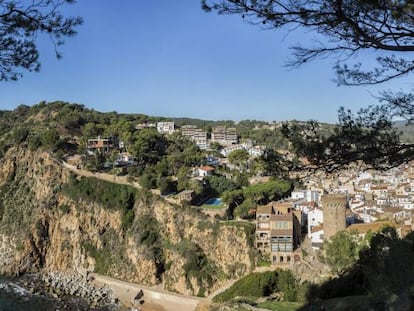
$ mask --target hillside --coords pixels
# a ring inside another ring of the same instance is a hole
[[[194,210],[170,204],[144,191],[138,191],[132,187],[116,185],[91,178],[77,179],[46,151],[31,151],[23,147],[11,147],[0,161],[0,250],[3,255],[0,259],[0,274],[18,275],[29,271],[72,271],[83,268],[130,281],[147,284],[156,284],[161,282],[166,289],[180,293],[205,296],[228,278],[238,277],[250,271],[253,266],[249,232],[243,227],[225,225],[209,220]],[[89,190],[82,192],[86,185],[90,185]]]

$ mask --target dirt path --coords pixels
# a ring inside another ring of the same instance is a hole
[[[141,185],[137,182],[128,180],[127,176],[117,176],[112,174],[104,173],[94,173],[86,170],[80,169],[63,161],[62,164],[64,168],[68,169],[75,174],[79,176],[92,177],[105,181],[118,184],[131,186],[139,190],[142,189]],[[164,197],[164,199],[170,203],[175,204],[180,204],[179,200],[169,197]],[[151,193],[160,197],[160,193],[159,189],[150,189]]]

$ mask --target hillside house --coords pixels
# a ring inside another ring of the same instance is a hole
[[[178,200],[182,202],[191,202],[195,196],[195,194],[194,190],[183,190],[177,194]]]
[[[295,211],[287,204],[271,203],[265,206],[259,206],[256,211],[256,247],[262,254],[270,256],[270,260],[273,265],[282,265],[291,264],[293,261],[293,252],[300,242],[300,211]]]
[[[116,136],[105,138],[101,138],[100,136],[96,137],[98,138],[88,139],[87,145],[87,149],[90,153],[94,153],[97,151],[104,153],[108,153],[112,151],[114,149],[118,149],[119,147],[119,140]]]
[[[114,163],[117,166],[124,166],[133,165],[135,162],[135,157],[128,153],[122,153],[118,154],[116,159]]]
[[[197,170],[198,176],[203,177],[210,176],[214,175],[215,168],[210,166],[202,166]]]

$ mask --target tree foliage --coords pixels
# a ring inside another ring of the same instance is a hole
[[[0,81],[16,80],[22,76],[22,70],[37,71],[40,69],[39,53],[36,41],[40,33],[48,36],[54,45],[57,57],[61,56],[56,47],[63,44],[65,38],[70,37],[76,34],[75,28],[83,23],[81,17],[65,17],[61,14],[60,9],[64,4],[72,4],[75,0],[38,0],[34,1],[12,0],[0,0]]]
[[[259,204],[263,204],[283,198],[290,194],[292,187],[291,182],[284,180],[279,180],[275,179],[268,182],[249,186],[242,189],[230,190],[224,191],[222,195],[223,202],[229,205],[231,210],[235,208],[234,215],[241,217],[247,217],[249,209],[256,207]]]
[[[399,237],[395,228],[389,227],[384,227],[380,232],[374,233],[362,243],[363,247],[360,247],[357,260],[352,264],[350,262],[346,263],[347,258],[340,258],[339,253],[355,256],[356,252],[355,247],[350,245],[354,242],[348,238],[352,236],[345,234],[335,242],[339,247],[340,251],[336,252],[337,262],[343,267],[347,266],[346,270],[340,275],[312,288],[309,293],[308,298],[313,300],[318,299],[325,299],[355,295],[368,295],[370,308],[374,310],[412,310],[414,306],[413,299],[413,295],[411,287],[414,281],[414,236],[412,232],[403,238]],[[342,243],[336,243],[341,239]]]
[[[365,245],[361,239],[356,234],[352,234],[348,232],[344,231],[340,231],[332,237],[330,241],[327,243],[326,248],[325,259],[331,268],[335,273],[339,274],[344,272],[355,264],[359,258],[359,253],[363,246]]]
[[[287,64],[296,67],[315,59],[333,56],[337,57],[334,67],[336,74],[336,82],[341,85],[359,85],[380,84],[399,77],[406,77],[414,72],[414,63],[411,56],[414,51],[414,5],[412,1],[376,0],[371,1],[325,0],[306,1],[299,0],[202,0],[202,7],[207,11],[215,11],[221,14],[237,14],[252,24],[265,29],[276,30],[284,28],[289,30],[301,28],[315,35],[309,46],[299,45],[292,47],[293,57]],[[392,128],[392,122],[396,116],[410,121],[414,120],[414,94],[402,91],[396,92],[387,91],[379,94],[379,106],[360,110],[356,115],[344,109],[339,110],[339,123],[333,135],[322,137],[314,133],[316,122],[306,126],[286,125],[284,131],[286,137],[290,138],[297,152],[304,156],[312,166],[320,166],[330,171],[346,166],[358,160],[362,160],[370,167],[383,169],[392,167],[414,158],[414,144],[401,144],[398,133]],[[350,65],[349,61],[369,49],[377,54],[376,61],[372,68],[366,68],[359,62]]]

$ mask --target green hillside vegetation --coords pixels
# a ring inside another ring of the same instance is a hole
[[[224,303],[229,306],[244,303],[260,308],[271,310],[297,310],[301,311],[318,310],[323,307],[328,310],[414,310],[414,295],[411,288],[414,283],[414,234],[411,233],[403,239],[399,238],[394,228],[384,227],[380,232],[369,235],[365,240],[352,240],[352,234],[345,234],[341,233],[334,237],[334,241],[327,248],[329,255],[335,257],[330,263],[334,271],[340,273],[319,284],[307,283],[300,283],[294,279],[290,271],[279,271],[251,274],[239,280],[231,287],[212,299],[216,303]],[[342,261],[341,257],[354,256],[351,260]],[[269,297],[264,303],[259,297]],[[272,299],[275,295],[280,297],[276,300]]]
[[[258,205],[264,205],[272,201],[276,201],[286,197],[291,193],[292,187],[292,182],[284,180],[275,179],[268,182],[249,186],[242,189],[230,190],[223,192],[222,197],[224,202],[229,205],[231,211],[235,216],[243,218],[249,217],[249,210],[256,207]]]
[[[92,177],[84,177],[77,179],[72,174],[69,182],[65,184],[62,190],[69,197],[76,202],[80,200],[84,200],[88,202],[101,204],[103,208],[114,210],[120,210],[122,214],[122,225],[125,231],[132,225],[134,218],[134,212],[133,210],[137,193],[136,189],[130,186],[111,183]]]
[[[239,280],[228,289],[222,293],[213,298],[213,302],[227,302],[233,300],[238,297],[243,297],[253,299],[269,296],[276,293],[281,293],[285,301],[295,302],[301,300],[300,292],[303,291],[302,287],[294,278],[291,272],[287,270],[279,270],[277,271],[258,273],[252,273]]]

